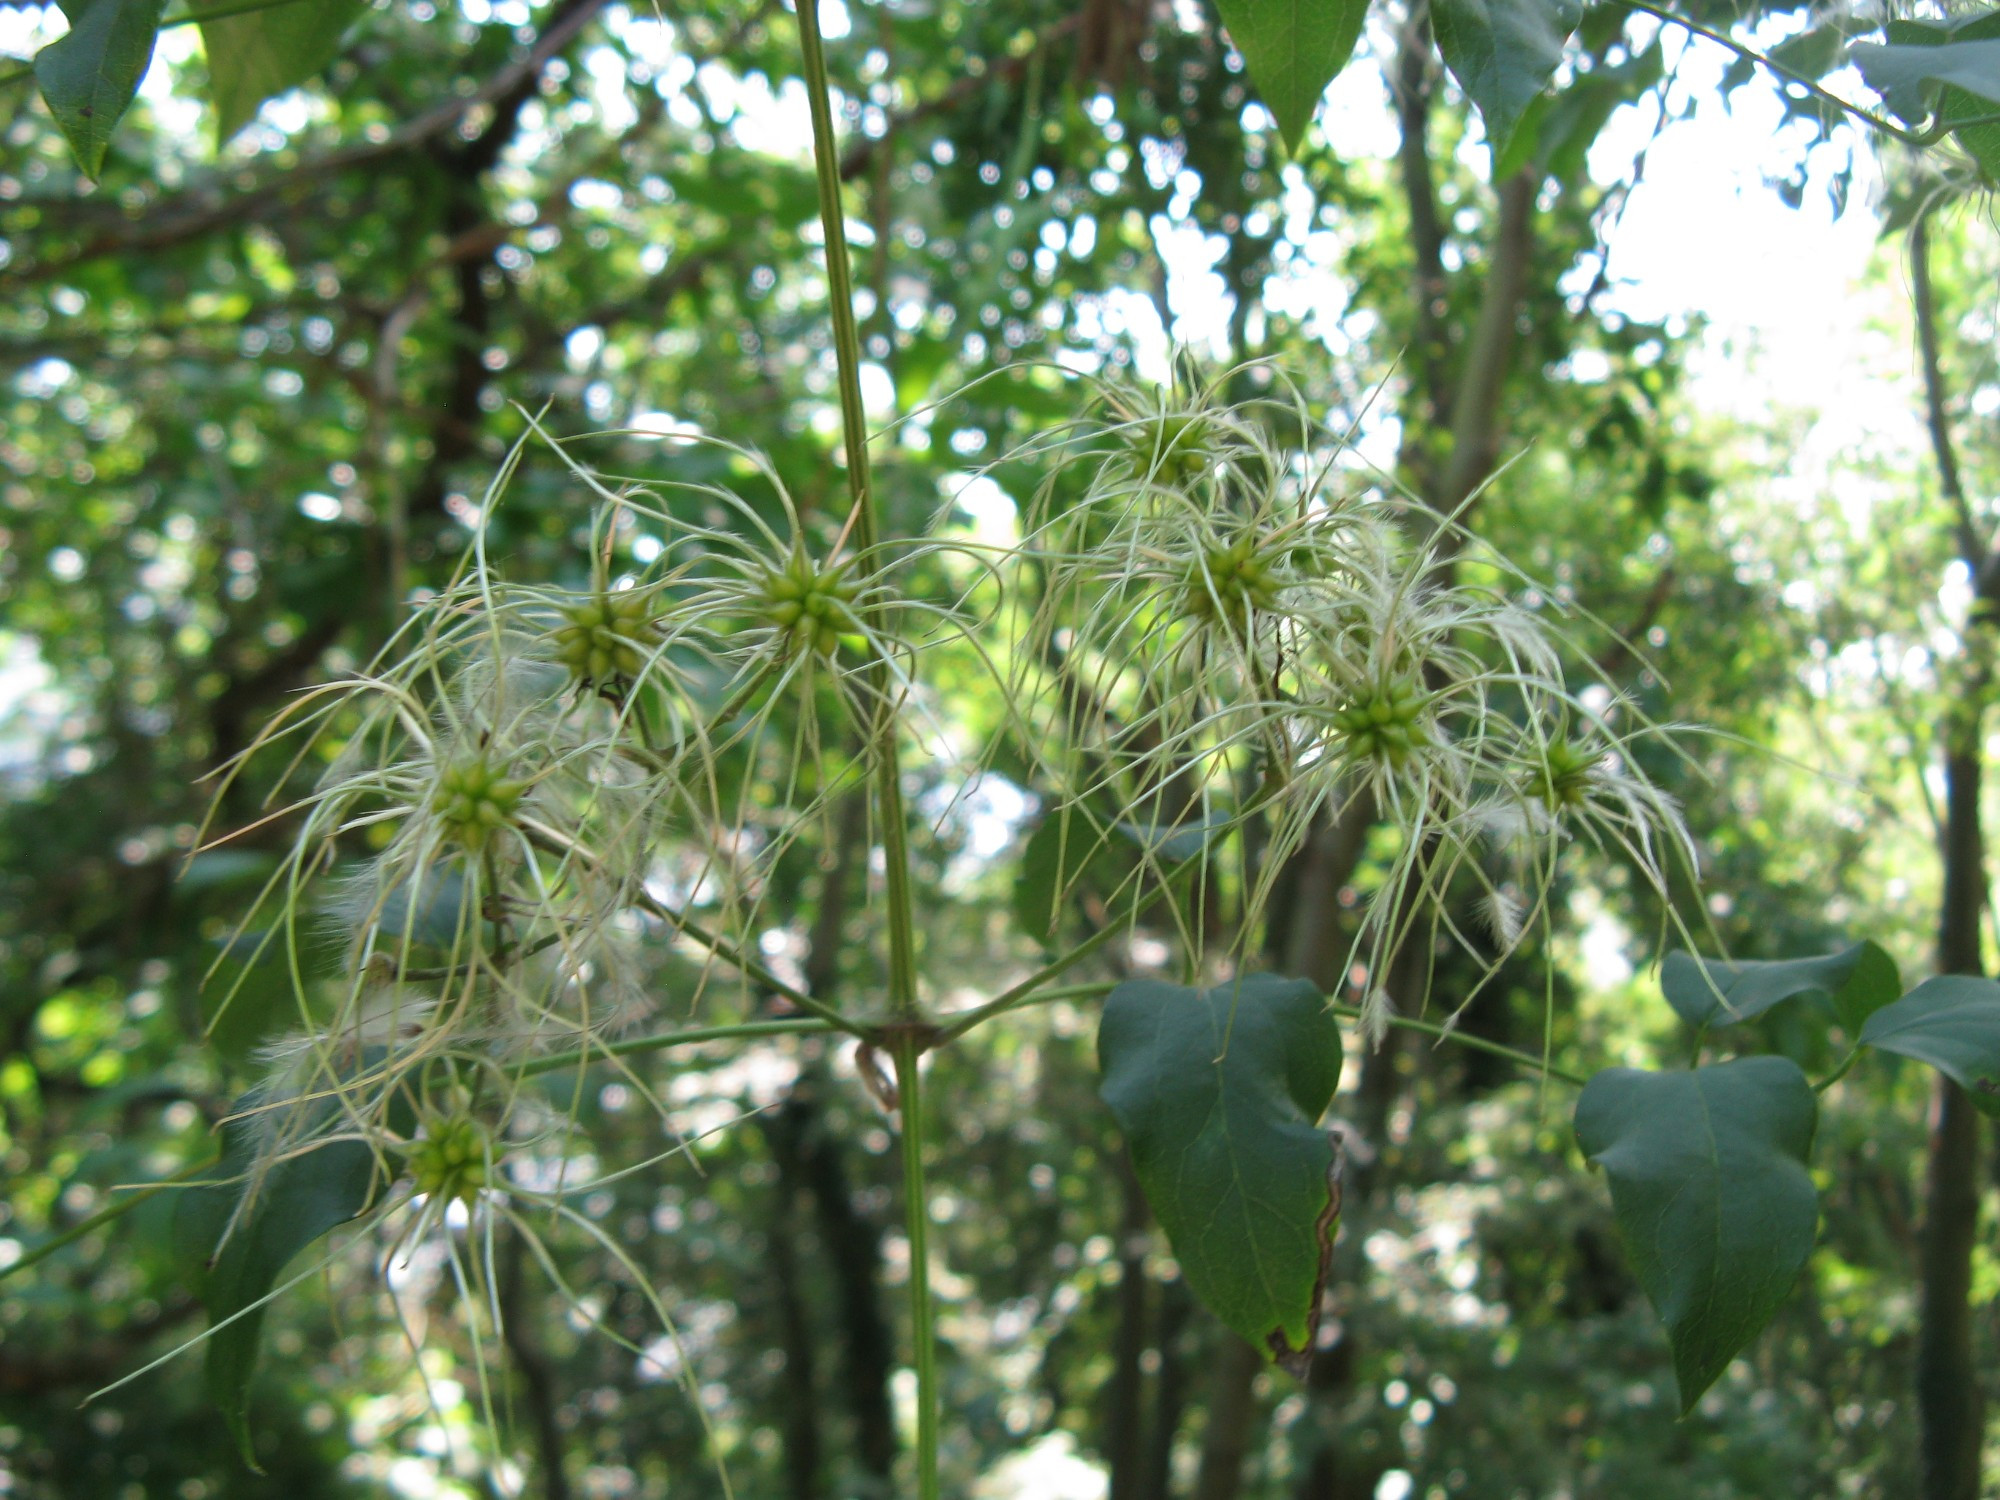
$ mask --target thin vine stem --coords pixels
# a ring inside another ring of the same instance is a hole
[[[939,1500],[938,1443],[939,1382],[927,1253],[928,1200],[924,1179],[924,1128],[919,1060],[926,1044],[916,989],[917,964],[910,858],[899,761],[898,706],[889,663],[879,652],[869,670],[875,707],[867,735],[873,760],[875,801],[885,865],[889,1008],[902,1024],[893,1034],[892,1052],[900,1100],[905,1225],[909,1248],[909,1302],[917,1399],[916,1473],[918,1500]],[[865,567],[879,571],[882,563],[870,473],[867,423],[860,385],[860,347],[842,201],[838,150],[816,0],[795,0],[810,114],[851,509],[849,519]],[[878,618],[894,606],[879,601],[869,606]]]
[[[1848,1074],[1860,1057],[1864,1049],[1858,1042],[1844,1056],[1830,1075],[1812,1086],[1816,1093],[1824,1093]]]
[[[923,1110],[921,1067],[922,1042],[916,1033],[906,1030],[897,1035],[892,1054],[901,1116],[901,1147],[909,1275],[912,1352],[917,1391],[915,1456],[918,1500],[941,1500],[938,1458],[939,1384],[933,1302],[930,1294],[928,1244],[929,1211],[924,1159],[925,1125]]]
[[[1911,131],[1824,88],[1813,79],[1711,27],[1646,0],[1614,0],[1624,8],[1647,15],[1709,41],[1803,89],[1817,99],[1904,143],[1921,148],[1935,143],[1945,131],[1941,124],[1923,131]]]
[[[994,1016],[1028,1003],[1039,1003],[1077,992],[1072,990],[1038,995],[1045,985],[1130,930],[1127,923],[1110,923],[989,1001],[946,1020],[937,1041],[951,1042]],[[1135,921],[1180,887],[1202,862],[1203,855],[1196,855],[1168,873],[1156,889],[1134,907],[1130,920]]]
[[[826,1021],[830,1026],[857,1035],[865,1035],[862,1026],[842,1016],[836,1008],[788,983],[727,939],[701,925],[683,911],[679,911],[658,900],[642,887],[631,895],[632,904],[689,937],[752,980],[801,1009]],[[529,845],[560,858],[572,858],[593,866],[602,865],[595,854],[576,841],[540,824],[524,828],[523,833]]]
[[[67,1229],[25,1251],[11,1263],[0,1267],[0,1281],[21,1272],[101,1227],[118,1219],[157,1195],[199,1177],[218,1164],[217,1159],[187,1165],[162,1180],[123,1192],[109,1205]]]
[[[612,1058],[655,1052],[679,1047],[726,1040],[753,1040],[767,1037],[803,1034],[833,1034],[838,1029],[824,1018],[797,1017],[717,1025],[633,1038],[539,1058],[510,1070],[515,1077],[531,1077]]]
[[[536,1076],[598,1061],[718,1041],[851,1031],[860,1023],[807,1016],[711,1026],[657,1034],[536,1059],[514,1070],[521,1077]],[[921,1034],[905,1026],[891,1047],[904,1114],[903,1166],[907,1201],[926,1206],[920,1131],[921,1098],[915,1060],[923,1048]],[[916,1257],[928,1228],[928,1211],[911,1214],[907,1223],[912,1247],[912,1320],[919,1342],[916,1367],[920,1383],[920,1414],[930,1412],[930,1447],[933,1468],[936,1448],[935,1351],[926,1262]],[[25,1270],[167,1190],[201,1175],[217,1164],[209,1161],[188,1166],[162,1180],[121,1194],[117,1201],[29,1250],[0,1270],[0,1281]],[[1525,1070],[1581,1088],[1587,1078],[1521,1051],[1437,1023],[1391,1015],[1388,1025],[1443,1039],[1506,1059]],[[1108,981],[1055,988],[1011,991],[1007,1010],[1068,999],[1096,999],[1116,986]],[[953,1040],[975,1023],[1001,1013],[990,1001],[946,1028],[938,1040]],[[1848,1073],[1861,1052],[1857,1047],[1816,1089],[1823,1092]],[[1346,1020],[1358,1021],[1359,1008],[1330,1002],[1328,1010]],[[936,1489],[919,1490],[925,1500],[934,1500]]]
[[[830,91],[815,0],[795,0],[813,136],[818,201],[822,228],[852,524],[858,548],[870,567],[879,566],[879,531],[872,490],[867,423],[860,385],[860,343],[853,307],[854,287],[847,245],[838,148],[830,107]],[[873,667],[875,710],[869,737],[874,761],[876,800],[885,859],[890,1006],[898,1015],[917,1018],[915,935],[906,816],[903,808],[895,704],[887,661],[878,657]],[[877,602],[869,607],[878,614],[889,606]]]

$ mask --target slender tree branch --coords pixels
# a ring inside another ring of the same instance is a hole
[[[1443,262],[1444,232],[1437,208],[1428,143],[1428,124],[1437,70],[1425,0],[1414,0],[1403,27],[1393,78],[1399,129],[1398,169],[1407,207],[1413,271],[1412,289],[1414,315],[1413,364],[1428,422],[1414,425],[1405,438],[1406,454],[1414,443],[1420,452],[1429,446],[1424,428],[1442,429],[1451,407],[1446,362],[1448,347],[1448,290]]]
[[[1787,83],[1801,88],[1827,105],[1911,146],[1922,147],[1934,143],[1944,133],[1941,124],[1922,131],[1911,131],[1826,89],[1815,80],[1760,52],[1739,42],[1724,32],[1645,0],[1614,0],[1627,9],[1651,16],[1725,48],[1740,58],[1775,74]]]
[[[1079,9],[1038,32],[1034,44],[989,63],[981,72],[966,71],[938,95],[890,116],[881,136],[860,136],[851,141],[839,159],[838,174],[841,181],[852,182],[868,173],[874,158],[897,134],[924,120],[948,112],[984,93],[996,80],[1017,78],[1025,72],[1032,57],[1052,42],[1077,32],[1087,18]]]
[[[1459,509],[1493,470],[1500,438],[1500,399],[1514,360],[1520,309],[1533,252],[1532,224],[1537,183],[1531,173],[1524,170],[1499,187],[1499,219],[1487,258],[1486,283],[1478,317],[1461,361],[1458,382],[1451,409],[1451,453],[1439,493],[1433,498],[1437,509],[1464,522]]]
[[[1930,250],[1930,209],[1919,214],[1910,230],[1912,304],[1919,344],[1920,366],[1925,402],[1925,419],[1940,489],[1955,514],[1961,559],[1978,575],[1988,565],[1989,548],[1982,538],[1963,484],[1947,408]]]
[[[542,1474],[544,1500],[569,1500],[570,1490],[565,1463],[565,1445],[558,1417],[559,1402],[554,1373],[536,1327],[538,1308],[529,1296],[525,1276],[526,1249],[522,1233],[517,1228],[508,1234],[498,1292],[501,1333],[519,1374],[534,1435],[538,1463]]]
[[[112,255],[125,256],[166,249],[236,223],[276,217],[324,179],[349,169],[381,161],[429,144],[453,131],[474,111],[511,95],[538,78],[549,62],[569,46],[609,0],[569,0],[519,60],[507,66],[463,97],[457,97],[388,132],[382,139],[335,148],[286,167],[249,168],[250,184],[239,187],[247,169],[237,166],[215,172],[199,185],[183,190],[133,222],[116,210],[101,214],[109,227],[72,253],[45,260],[27,261],[0,272],[0,286],[38,282],[62,274],[79,263]]]
[[[918,1500],[941,1500],[938,1466],[939,1421],[937,1339],[933,1324],[934,1306],[930,1291],[928,1236],[930,1212],[925,1173],[925,1127],[919,1038],[906,1031],[896,1039],[893,1055],[901,1121],[901,1151],[908,1257],[912,1353],[918,1391],[915,1448]]]

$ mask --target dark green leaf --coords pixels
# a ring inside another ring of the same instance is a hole
[[[1580,177],[1585,171],[1588,150],[1617,107],[1657,84],[1662,72],[1662,52],[1657,43],[1624,63],[1592,70],[1555,95],[1538,93],[1523,113],[1503,152],[1495,159],[1493,179],[1503,181],[1532,164],[1543,173],[1566,181]]]
[[[32,66],[43,98],[62,131],[81,169],[94,179],[100,172],[113,130],[130,105],[149,66],[164,0],[64,0],[63,9],[72,27],[67,34],[39,51]]]
[[[1856,43],[1850,50],[1850,60],[1858,67],[1868,85],[1879,93],[1906,119],[1920,118],[1924,111],[1911,105],[1927,85],[1948,84],[1989,101],[2000,102],[2000,39],[1978,40],[1942,42],[1932,45]]]
[[[243,885],[253,881],[261,883],[276,865],[276,857],[266,852],[228,849],[209,849],[196,854],[180,872],[176,890],[188,894]]]
[[[1859,1038],[1863,1044],[1928,1063],[1962,1086],[1982,1112],[2000,1115],[2000,983],[1972,976],[1946,975],[1925,980],[1906,996],[1871,1015]]]
[[[1562,56],[1564,44],[1583,16],[1581,0],[1432,0],[1431,17],[1439,49],[1450,70],[1479,109],[1496,164],[1501,161],[1523,115],[1548,84]]]
[[[1219,812],[1206,815],[1190,823],[1174,824],[1146,824],[1131,820],[1120,820],[1114,826],[1117,832],[1136,846],[1167,861],[1178,862],[1193,858],[1201,853],[1215,834],[1229,825],[1229,817]]]
[[[1350,58],[1367,15],[1367,0],[1216,0],[1232,42],[1242,54],[1262,102],[1270,109],[1285,141],[1295,149],[1310,125],[1326,88]]]
[[[1063,909],[1082,889],[1108,890],[1122,877],[1107,848],[1103,833],[1083,818],[1051,814],[1038,825],[1023,850],[1012,893],[1012,910],[1023,931],[1040,943],[1052,941]]]
[[[1146,1198],[1167,1233],[1191,1290],[1228,1325],[1298,1375],[1310,1359],[1340,1201],[1338,1138],[1317,1124],[1338,1085],[1343,1055],[1339,1029],[1315,986],[1305,981],[1261,974],[1203,991],[1150,980],[1121,983],[1106,1001],[1099,1039],[1103,1094],[1125,1133]]]
[[[299,1006],[291,972],[280,951],[267,950],[253,962],[256,946],[254,940],[233,951],[213,970],[201,992],[200,1007],[204,1038],[224,1057],[236,1063],[248,1063],[258,1046],[273,1039],[280,1032],[299,1023]]]
[[[264,1299],[271,1294],[289,1262],[309,1244],[366,1209],[378,1184],[377,1158],[365,1142],[328,1141],[269,1162],[259,1161],[259,1134],[252,1115],[224,1126],[222,1156],[206,1184],[185,1191],[176,1211],[175,1238],[213,1328],[206,1347],[206,1380],[210,1396],[221,1409],[247,1463],[255,1467],[247,1414],[250,1382],[257,1362]],[[278,1111],[268,1124],[278,1133],[299,1129],[303,1124],[296,1111]],[[239,1113],[259,1103],[255,1095],[238,1102]]]
[[[379,907],[369,907],[367,914],[375,920],[379,938],[384,944],[399,945],[405,939],[418,947],[449,951],[464,951],[471,943],[480,918],[472,908],[473,892],[460,865],[425,869],[414,891],[408,881],[398,883],[381,897]],[[489,941],[497,934],[497,928],[489,923],[486,930]]]
[[[1990,120],[1997,111],[1992,101],[1966,89],[1947,85],[1938,90],[1935,103],[1940,122],[1953,127],[1955,136],[1991,178],[2000,178],[2000,123]],[[1955,43],[1992,42],[2000,38],[2000,12],[1991,11],[1948,24],[1910,20],[1890,20],[1885,29],[1890,44],[1934,49]],[[1911,109],[1910,119],[1923,119],[1928,106],[1923,88],[1904,89],[1889,103]],[[1960,123],[1967,121],[1985,121],[1977,124]]]
[[[334,58],[343,32],[368,8],[368,0],[293,0],[284,4],[200,23],[209,66],[211,101],[216,109],[218,141],[226,141],[254,117],[262,102],[308,80]],[[235,0],[220,0],[208,10]]]
[[[1574,1122],[1582,1149],[1609,1176],[1614,1212],[1636,1273],[1670,1335],[1683,1415],[1783,1303],[1815,1243],[1817,1195],[1806,1163],[1816,1124],[1817,1098],[1799,1067],[1783,1058],[1764,1055],[1671,1074],[1612,1068],[1593,1077],[1579,1099]]]
[[[1667,954],[1661,969],[1662,992],[1677,1012],[1694,1026],[1721,1025],[1754,1018],[1784,1001],[1815,994],[1830,999],[1839,1020],[1853,1034],[1873,1011],[1897,997],[1902,987],[1894,961],[1874,941],[1862,941],[1835,954],[1794,960],[1731,962],[1701,959],[1679,950]]]
[[[1725,94],[1731,93],[1747,85],[1755,79],[1758,73],[1758,66],[1754,58],[1747,56],[1736,56],[1725,69],[1720,81],[1720,90]]]
[[[1835,19],[1787,38],[1770,48],[1768,55],[1771,60],[1793,74],[1817,80],[1841,64],[1850,32],[1844,17]]]

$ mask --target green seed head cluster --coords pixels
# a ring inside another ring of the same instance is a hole
[[[631,681],[642,673],[648,657],[661,641],[661,631],[650,594],[636,589],[598,594],[585,602],[562,610],[565,622],[552,633],[557,657],[578,683],[586,687],[603,687]]]
[[[302,798],[290,866],[257,921],[288,934],[331,916],[349,937],[347,987],[297,1054],[289,1095],[337,1100],[338,1127],[404,1155],[417,1188],[441,1205],[480,1199],[499,1140],[462,1099],[426,1114],[414,1144],[380,1080],[416,1077],[441,1062],[482,1079],[625,1034],[678,980],[690,944],[734,972],[774,923],[775,861],[839,836],[822,818],[888,744],[922,743],[938,790],[956,797],[982,767],[1005,762],[1079,832],[1064,859],[1090,859],[1094,838],[1152,866],[1124,884],[1132,896],[1229,838],[1258,841],[1231,896],[1249,933],[1292,855],[1349,814],[1385,831],[1353,934],[1357,962],[1375,974],[1416,927],[1481,883],[1509,941],[1544,908],[1558,850],[1575,841],[1636,862],[1658,885],[1686,838],[1671,800],[1635,773],[1628,745],[1658,731],[1602,684],[1572,692],[1564,665],[1589,661],[1508,565],[1366,475],[1304,401],[1231,402],[1223,394],[1250,370],[1181,394],[1105,390],[1098,417],[1011,453],[995,484],[1034,467],[1041,483],[1013,499],[1013,535],[967,534],[949,505],[930,534],[879,539],[830,514],[802,513],[767,460],[718,442],[756,486],[605,479],[551,439],[547,451],[602,501],[588,551],[599,583],[589,592],[498,576],[481,547],[362,673],[303,695],[259,741],[318,740],[293,764],[325,768]],[[506,1146],[522,1153],[532,1118],[509,1105]],[[329,1038],[365,1037],[370,1056],[341,1063]],[[341,900],[301,894],[330,865]],[[649,560],[618,539],[641,534],[660,542]],[[531,1196],[524,1172],[505,1201]]]
[[[838,650],[843,635],[856,633],[860,627],[853,605],[857,590],[838,567],[822,569],[802,554],[795,554],[782,570],[766,570],[759,582],[764,615],[777,634],[781,655],[792,656],[812,653],[831,658]]]
[[[1280,601],[1280,585],[1271,561],[1256,535],[1247,533],[1228,543],[1208,548],[1195,566],[1188,570],[1183,603],[1188,616],[1202,623],[1224,625],[1239,631],[1247,629],[1255,614],[1276,611]]]
[[[489,1181],[490,1142],[485,1129],[468,1113],[433,1118],[408,1153],[407,1163],[416,1192],[444,1201],[455,1199],[471,1205]]]
[[[1588,798],[1594,773],[1602,758],[1600,754],[1567,740],[1558,740],[1548,746],[1539,764],[1529,767],[1528,792],[1552,813],[1581,808]]]
[[[481,755],[443,768],[430,804],[444,835],[473,853],[483,851],[493,834],[513,824],[526,789],[524,782],[507,776]]]
[[[1135,478],[1171,487],[1188,486],[1203,477],[1214,461],[1208,449],[1211,434],[1206,418],[1201,412],[1165,411],[1142,420],[1127,429],[1124,435],[1129,450],[1127,463]]]
[[[1431,697],[1414,679],[1395,679],[1370,687],[1331,715],[1332,724],[1345,736],[1351,753],[1362,760],[1383,762],[1396,771],[1406,768],[1414,754],[1432,744],[1432,736],[1423,719]]]
[[[1635,773],[1623,746],[1663,732],[1603,682],[1572,683],[1593,656],[1530,578],[1419,500],[1368,479],[1309,405],[1269,369],[1248,368],[1150,393],[1106,389],[1104,426],[1042,449],[1043,482],[1022,511],[1024,546],[1039,570],[1024,594],[1035,601],[1012,704],[1047,731],[1030,747],[1061,802],[1105,805],[1160,850],[1199,847],[1254,816],[1263,821],[1259,885],[1244,896],[1255,913],[1289,854],[1351,812],[1403,834],[1354,929],[1355,962],[1378,973],[1415,921],[1453,926],[1446,908],[1479,886],[1490,910],[1520,914],[1493,925],[1512,944],[1544,908],[1559,851],[1573,843],[1631,861],[1664,893],[1670,864],[1692,866],[1692,851],[1674,801]],[[1273,395],[1243,403],[1227,393],[1261,383]],[[1374,1026],[1386,1001],[1372,994],[1364,1005]]]
[[[533,1206],[567,1216],[568,1177],[542,1190],[539,1161],[569,1161],[582,1124],[529,1082],[535,1075],[601,1056],[667,996],[719,997],[737,982],[686,974],[693,953],[743,985],[712,1020],[755,1014],[768,977],[751,974],[763,936],[794,921],[775,864],[856,837],[826,813],[890,763],[881,746],[922,745],[925,777],[955,805],[986,765],[1007,764],[1061,818],[1058,882],[1111,847],[1123,904],[1203,861],[1248,940],[1294,855],[1348,820],[1368,837],[1346,973],[1385,974],[1400,945],[1454,935],[1486,963],[1450,910],[1483,893],[1492,932],[1509,948],[1548,910],[1558,851],[1577,842],[1636,865],[1664,894],[1668,859],[1691,855],[1672,800],[1633,771],[1632,742],[1656,730],[1601,683],[1573,694],[1564,664],[1588,661],[1507,564],[1369,479],[1307,404],[1224,399],[1253,368],[1180,393],[1103,389],[1102,416],[1008,454],[995,484],[1035,467],[1041,483],[1013,499],[1015,535],[965,534],[947,505],[933,534],[879,538],[831,514],[802,513],[767,460],[717,441],[753,485],[607,479],[552,439],[546,450],[602,503],[590,529],[591,592],[498,575],[481,545],[366,669],[298,696],[258,743],[299,736],[292,766],[321,768],[302,797],[288,869],[244,919],[300,947],[301,927],[335,921],[347,939],[345,994],[316,976],[300,1007],[315,1018],[271,1078],[267,1163],[317,1137],[367,1140],[415,1191],[383,1196],[452,1255],[452,1220],[524,1225]],[[1371,980],[1362,1021],[1379,1036],[1390,998]],[[479,512],[490,517],[523,441]],[[337,899],[304,892],[329,870]],[[1197,960],[1202,926],[1181,930]],[[620,536],[656,540],[649,558]]]

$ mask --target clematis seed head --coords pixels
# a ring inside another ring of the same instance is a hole
[[[601,687],[635,679],[643,670],[648,656],[663,638],[651,597],[636,590],[600,594],[562,611],[565,623],[555,629],[552,637],[556,655],[577,682],[586,687]]]
[[[526,788],[524,782],[504,775],[481,756],[447,766],[438,777],[430,806],[447,836],[475,854],[482,850],[494,833],[513,824]]]

